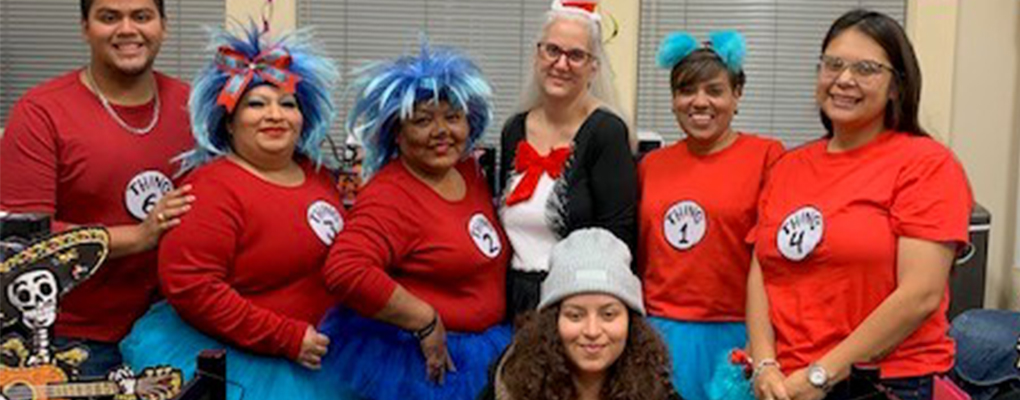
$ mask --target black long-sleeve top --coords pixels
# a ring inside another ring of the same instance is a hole
[[[556,216],[549,221],[557,235],[562,239],[577,228],[598,227],[607,229],[627,244],[633,253],[636,243],[637,177],[635,160],[630,150],[627,127],[623,120],[611,112],[600,109],[592,113],[581,126],[573,139],[573,151],[565,167],[564,172],[556,182],[549,206],[553,208]],[[501,137],[500,168],[500,190],[505,199],[505,189],[514,166],[517,144],[526,137],[525,119],[528,113],[521,113],[512,117],[505,125]]]

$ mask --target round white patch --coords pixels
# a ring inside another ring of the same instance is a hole
[[[318,200],[311,204],[307,210],[307,216],[308,224],[323,243],[328,246],[332,244],[336,235],[343,230],[344,222],[341,215],[335,207],[327,202],[322,200]]]
[[[804,259],[815,249],[822,239],[824,228],[823,215],[819,210],[811,206],[805,206],[793,212],[784,220],[777,233],[777,246],[781,254],[786,258],[792,261],[800,261]]]
[[[689,249],[700,242],[704,238],[707,228],[707,220],[705,212],[702,207],[695,202],[690,200],[686,200],[676,203],[665,212],[663,224],[664,235],[667,241],[675,248],[679,250],[685,250]]]
[[[138,174],[130,180],[125,190],[125,205],[130,214],[138,220],[144,220],[164,194],[174,189],[172,181],[165,175],[161,172],[156,170],[148,170]]]
[[[468,228],[471,237],[479,250],[486,256],[490,258],[494,258],[498,256],[502,248],[502,244],[498,234],[493,226],[483,214],[477,213],[471,217]]]

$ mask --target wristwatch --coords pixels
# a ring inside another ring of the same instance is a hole
[[[807,378],[809,383],[816,388],[820,389],[827,392],[831,389],[831,378],[827,370],[819,364],[811,363],[807,369]]]

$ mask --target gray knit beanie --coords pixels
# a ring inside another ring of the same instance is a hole
[[[631,255],[627,245],[604,228],[588,228],[574,231],[566,238],[553,247],[550,258],[550,270],[541,287],[541,297],[538,309],[540,310],[575,294],[590,293],[603,293],[615,296],[631,309],[645,316],[640,280],[630,271]]]

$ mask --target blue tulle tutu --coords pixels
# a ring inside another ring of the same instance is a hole
[[[743,364],[734,364],[730,358],[728,352],[721,355],[717,363],[717,367],[713,374],[712,378],[708,385],[707,393],[711,400],[755,400],[751,382],[749,380]]]
[[[261,356],[224,344],[201,333],[183,321],[168,303],[164,301],[156,304],[140,319],[136,322],[131,332],[120,344],[124,362],[136,371],[154,365],[170,365],[181,369],[187,381],[194,375],[196,358],[200,351],[206,349],[227,349],[227,398],[232,400],[279,399],[295,398],[310,399],[354,399],[359,398],[344,389],[334,377],[336,374],[325,369],[317,371],[307,369],[285,358]]]
[[[506,325],[497,325],[481,333],[465,333],[447,332],[447,347],[457,371],[448,371],[441,386],[428,380],[425,361],[417,339],[408,333],[392,325],[363,317],[347,309],[338,308],[328,312],[319,330],[330,338],[329,353],[333,356],[323,362],[323,367],[341,379],[341,384],[351,388],[362,397],[379,400],[475,399],[487,383],[489,367],[502,353],[512,340],[512,329]]]
[[[669,350],[673,368],[672,383],[685,400],[713,400],[709,395],[709,386],[716,370],[720,368],[730,350],[734,348],[744,348],[747,342],[747,333],[745,324],[741,322],[701,322],[679,321],[665,318],[651,317],[647,320],[662,336]]]

